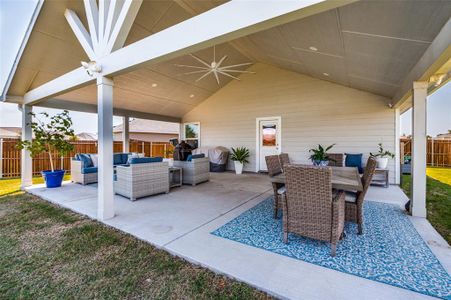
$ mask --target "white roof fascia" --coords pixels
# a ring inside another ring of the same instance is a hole
[[[45,0],[38,0],[35,8],[29,23],[18,51],[12,67],[9,74],[4,87],[3,88],[1,96],[0,101],[6,101],[6,95],[11,84],[13,78],[17,69],[18,64],[21,58],[30,36],[42,7]]]

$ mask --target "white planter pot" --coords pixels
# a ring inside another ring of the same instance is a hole
[[[242,174],[243,166],[243,164],[237,161],[234,161],[234,165],[236,174]]]
[[[386,169],[388,164],[388,158],[386,157],[379,157],[376,159],[377,163],[377,168],[384,169]]]

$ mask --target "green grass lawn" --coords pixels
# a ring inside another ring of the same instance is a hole
[[[133,237],[67,210],[58,207],[19,190],[20,179],[0,180],[0,299],[102,299],[106,298],[199,299],[265,299],[270,297],[246,285],[186,262]]]
[[[427,218],[438,232],[445,238],[450,245],[451,243],[451,168],[432,168],[427,167],[427,174]],[[410,195],[410,175],[403,175],[403,189],[408,196]]]

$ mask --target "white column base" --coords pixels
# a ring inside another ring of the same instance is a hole
[[[100,77],[97,79],[98,101],[98,183],[98,203],[97,216],[99,220],[106,220],[114,217],[114,205],[113,172],[113,80],[104,77]]]

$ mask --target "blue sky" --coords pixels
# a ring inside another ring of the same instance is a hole
[[[38,0],[0,0],[0,36],[1,40],[0,55],[0,85],[2,89],[9,73],[22,39],[36,4]],[[449,83],[437,91],[428,98],[428,134],[432,136],[446,132],[451,128],[451,83]],[[91,132],[95,133],[97,130],[97,115],[77,112],[70,112],[74,123],[74,128],[76,132]],[[21,122],[21,117],[16,105],[0,103],[0,127],[7,126],[20,126]],[[402,115],[401,120],[401,134],[411,134],[411,114],[410,110]],[[46,111],[52,114],[60,111],[58,110],[35,108],[35,112]],[[121,118],[115,117],[113,121],[115,125],[121,123]]]

